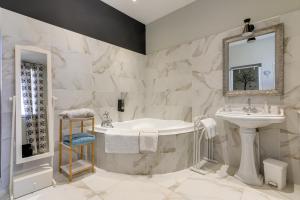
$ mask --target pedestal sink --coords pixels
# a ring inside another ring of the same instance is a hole
[[[242,147],[240,166],[238,171],[235,176],[244,182],[251,185],[255,185],[259,186],[263,184],[263,180],[261,175],[259,173],[255,154],[256,150],[254,145],[256,133],[256,128],[264,127],[271,124],[280,123],[284,122],[285,118],[284,114],[282,110],[280,112],[272,113],[260,112],[252,113],[244,112],[242,108],[237,109],[228,109],[231,111],[225,111],[225,109],[221,109],[216,113],[216,117],[227,121],[237,125],[240,127],[241,145],[241,149]]]

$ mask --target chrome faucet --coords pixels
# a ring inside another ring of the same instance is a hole
[[[254,105],[251,104],[251,98],[248,98],[248,106],[247,107],[243,107],[243,111],[249,114],[250,113],[257,113],[257,110]]]
[[[106,111],[103,115],[103,119],[101,125],[102,127],[106,127],[113,128],[112,121],[111,116],[110,118],[109,112]]]

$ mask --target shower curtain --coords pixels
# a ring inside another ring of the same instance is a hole
[[[25,135],[26,142],[32,145],[33,155],[39,154],[47,152],[47,146],[48,142],[47,133],[48,129],[47,128],[47,92],[46,86],[44,82],[44,78],[47,70],[45,66],[41,64],[26,62],[22,61],[21,68],[21,85],[22,117],[24,121],[23,132]]]

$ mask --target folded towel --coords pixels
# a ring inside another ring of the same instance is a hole
[[[158,143],[158,131],[156,130],[141,130],[140,132],[139,143],[140,153],[152,153],[157,151]]]
[[[95,141],[95,135],[94,135],[87,133],[75,133],[73,134],[72,135],[72,145],[81,145],[89,143]],[[70,145],[70,135],[65,135],[63,138],[63,143],[66,145]]]
[[[229,165],[223,165],[216,173],[217,177],[220,178],[224,178],[228,176],[228,173]]]
[[[113,129],[108,129],[105,135],[105,152],[107,153],[111,153],[130,154],[139,153],[139,131],[135,130],[131,130]]]
[[[85,118],[94,117],[94,111],[91,109],[83,108],[81,109],[69,110],[61,112],[59,115],[60,116],[64,118],[64,119],[69,118]]]
[[[217,134],[216,129],[216,121],[214,119],[210,118],[208,118],[201,120],[201,121],[206,130],[206,139],[210,139],[214,138]]]

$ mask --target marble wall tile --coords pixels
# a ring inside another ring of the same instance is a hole
[[[261,161],[268,158],[279,159],[280,159],[280,141],[280,129],[272,127],[273,126],[270,126],[262,128],[259,129],[260,149]]]
[[[192,107],[174,106],[158,105],[160,106],[146,106],[145,109],[145,117],[151,118],[168,119],[173,120],[177,120],[192,121]]]
[[[280,151],[281,157],[287,158],[291,158],[300,160],[300,145],[299,147],[300,140],[300,136],[299,134],[295,134],[282,130],[280,136]]]
[[[214,140],[214,149],[215,147],[214,154],[214,158],[217,160],[230,165],[234,167],[238,167],[239,165],[240,158],[241,154],[241,148],[240,143],[241,143],[239,135],[239,128],[235,125],[224,121],[219,119],[217,119],[217,125],[218,123],[217,129],[218,135]],[[205,155],[207,155],[207,151],[205,151]]]
[[[2,137],[1,142],[1,188],[6,189],[6,187],[9,183],[9,177],[10,167],[9,169],[10,163],[9,165],[10,157],[10,143],[11,139],[12,138],[8,137],[4,139]],[[2,152],[6,151],[5,152],[5,153]],[[2,115],[3,117],[3,114]]]
[[[117,107],[117,100],[120,96],[120,93],[118,92],[106,92],[96,91],[92,93],[94,99],[94,103],[93,101],[95,107]]]
[[[109,111],[114,121],[135,119],[143,116],[144,108],[145,86],[144,69],[146,60],[145,56],[101,41],[36,20],[4,9],[0,8],[0,19],[5,19],[0,27],[3,41],[3,57],[2,78],[3,82],[2,99],[2,131],[3,135],[2,146],[2,173],[7,174],[9,159],[6,155],[8,155],[11,135],[11,129],[10,120],[12,108],[9,98],[15,94],[14,53],[15,45],[27,45],[36,46],[51,51],[52,57],[53,95],[59,99],[55,101],[54,116],[55,144],[56,148],[55,157],[55,163],[57,166],[58,122],[58,114],[63,110],[87,107],[95,110],[97,123],[101,123],[103,112]],[[117,112],[117,101],[122,92],[128,92],[125,98],[126,107],[124,113]],[[25,169],[29,167],[28,165],[18,165],[17,171]],[[7,177],[3,177],[3,186],[6,187],[8,182]],[[63,128],[67,128],[66,124]]]
[[[96,112],[96,119],[100,123],[104,112],[109,111],[114,122],[144,117],[149,117],[165,119],[179,119],[191,122],[193,117],[200,115],[207,115],[212,117],[218,109],[226,104],[236,104],[245,103],[248,97],[236,97],[224,98],[222,92],[222,40],[227,37],[240,34],[240,28],[214,34],[145,56],[67,30],[20,15],[4,9],[0,9],[0,28],[3,40],[3,58],[2,79],[4,83],[2,93],[2,120],[8,123],[11,112],[11,105],[9,97],[14,95],[14,48],[16,44],[37,46],[52,51],[53,83],[54,95],[58,97],[55,107],[55,131],[58,126],[58,113],[63,110],[84,107],[93,108]],[[279,154],[279,159],[287,161],[289,165],[289,179],[300,184],[300,179],[297,175],[300,159],[296,152],[300,145],[299,142],[284,144],[300,134],[299,126],[300,120],[298,112],[300,108],[300,80],[298,76],[300,61],[298,54],[300,43],[300,29],[297,24],[300,18],[300,10],[269,19],[256,24],[257,29],[284,22],[285,28],[285,93],[283,97],[253,97],[252,101],[257,104],[262,104],[266,101],[272,104],[280,105],[286,108],[287,122],[279,126],[272,126],[262,130],[262,137],[261,141],[263,156],[270,156],[275,157]],[[218,121],[218,136],[215,141],[215,156],[218,160],[234,166],[238,166],[240,155],[240,141],[237,127],[231,124]],[[2,142],[2,154],[9,151],[10,126],[6,125],[1,127],[5,136]],[[125,92],[125,113],[117,113],[117,99],[120,98],[121,92]],[[2,173],[7,172],[8,166],[3,166]],[[1,163],[8,163],[8,158],[2,157],[6,159]],[[274,131],[276,136],[269,140]],[[287,137],[282,131],[288,132]],[[167,160],[162,157],[162,163]],[[57,134],[54,139],[57,141]],[[1,18],[6,20],[1,22]],[[123,159],[115,157],[114,159]]]
[[[101,168],[109,171],[130,174],[152,175],[153,174],[167,173],[187,168],[192,164],[193,133],[188,133],[173,135],[163,135],[159,136],[158,151],[154,153],[140,154],[111,154],[105,153],[105,143],[104,134],[100,133],[97,133],[96,138],[97,139],[96,146],[96,165]]]
[[[215,113],[218,109],[226,104],[245,104],[248,97],[223,97],[222,87],[223,83],[222,45],[222,41],[224,38],[240,34],[242,27],[220,33],[209,35],[205,37],[167,49],[156,52],[148,56],[146,64],[146,98],[145,102],[146,108],[146,115],[162,118],[169,117],[169,113],[175,112],[181,109],[181,102],[184,105],[192,103],[192,117],[200,115],[207,115],[213,117]],[[285,28],[285,93],[283,97],[252,97],[252,102],[256,104],[263,104],[266,102],[284,107],[286,110],[287,121],[283,124],[270,126],[260,130],[261,134],[262,159],[266,157],[274,157],[282,160],[286,159],[281,153],[282,147],[280,143],[280,129],[296,134],[300,135],[299,126],[300,119],[298,112],[300,104],[300,80],[298,75],[300,60],[298,55],[300,43],[300,29],[296,23],[300,18],[300,11],[295,11],[290,13],[262,21],[255,24],[257,30],[258,29],[284,22]],[[218,136],[215,140],[215,157],[219,160],[235,166],[239,166],[240,154],[240,144],[238,132],[238,128],[226,122],[218,122]],[[185,90],[186,93],[172,95],[175,87],[183,87],[191,84],[192,82],[192,86]],[[298,156],[292,158],[288,161],[291,165],[290,170],[294,169],[298,167],[297,160]],[[294,181],[299,183],[298,179],[291,175],[290,180],[294,177]],[[183,120],[184,116],[173,115]],[[167,106],[170,101],[173,107]],[[299,147],[300,143],[295,144]],[[186,100],[188,98],[192,100]]]
[[[188,43],[188,44],[179,45],[173,48],[157,52],[147,56],[147,62],[145,72],[146,89],[145,108],[145,116],[166,119],[178,119],[191,121],[192,116],[192,81],[191,77],[192,71],[192,66],[188,59],[191,55],[193,51],[190,47],[192,46],[195,48],[197,47],[193,44]]]
[[[85,54],[74,53],[64,52],[58,52],[58,51],[54,53],[53,58],[53,88],[55,89],[78,90],[92,90],[94,87],[94,83],[92,73],[92,61],[89,55]]]
[[[280,158],[284,161],[288,163],[288,176],[289,180],[293,180],[295,183],[299,183],[300,179],[299,171],[300,167],[300,135],[298,134],[292,133],[285,130],[281,130],[280,137]]]
[[[90,109],[93,105],[93,93],[92,91],[80,90],[76,90],[58,89],[54,89],[53,91],[53,95],[55,95],[58,99],[55,103],[55,109],[59,110],[70,109],[74,109],[82,107],[90,107]]]

